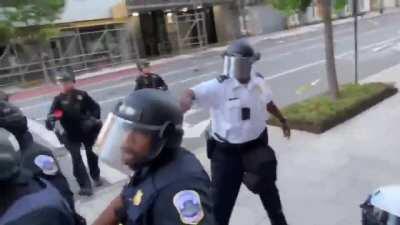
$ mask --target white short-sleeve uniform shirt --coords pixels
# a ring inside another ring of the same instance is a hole
[[[255,73],[253,73],[250,82],[246,85],[242,85],[235,79],[229,78],[221,82],[216,79],[206,81],[192,88],[195,94],[195,103],[198,107],[209,109],[211,118],[211,133],[216,140],[224,139],[231,143],[238,144],[247,142],[258,138],[262,132],[266,129],[266,124],[269,114],[266,110],[266,105],[272,101],[272,92],[264,79]],[[242,119],[242,108],[250,108],[250,118],[245,120]]]

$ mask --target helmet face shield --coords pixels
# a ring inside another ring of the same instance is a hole
[[[239,81],[243,81],[245,82],[249,80],[251,75],[252,63],[250,59],[245,57],[229,57],[229,75],[235,78]]]
[[[252,68],[253,64],[258,60],[259,60],[259,54],[256,54],[252,57],[244,57],[237,55],[225,55],[224,58],[224,74],[236,79],[240,82],[242,83],[246,83],[250,80]]]
[[[94,150],[99,154],[101,160],[105,163],[111,167],[120,171],[126,174],[132,173],[128,166],[124,165],[122,158],[122,152],[121,147],[123,139],[126,135],[127,131],[125,124],[126,122],[121,119],[110,112],[98,136],[94,146]]]
[[[152,144],[146,158],[139,162],[135,162],[139,165],[145,164],[157,157],[165,143],[164,141],[156,142],[157,137],[163,129],[163,126],[156,126],[137,123],[124,119],[112,113],[110,113],[100,132],[98,137],[94,146],[95,151],[99,153],[101,160],[110,166],[124,173],[129,174],[132,169],[123,163],[123,148],[132,132],[138,132],[152,137]]]

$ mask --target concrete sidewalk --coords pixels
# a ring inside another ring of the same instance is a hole
[[[285,211],[290,224],[299,225],[360,225],[360,212],[359,205],[366,199],[367,195],[379,186],[400,183],[400,139],[397,132],[400,121],[400,95],[396,95],[358,116],[332,129],[321,135],[316,135],[294,130],[292,140],[285,140],[282,136],[280,129],[273,127],[269,127],[271,144],[276,151],[279,159],[279,185]],[[231,225],[254,225],[269,224],[269,221],[259,199],[243,186],[231,220]],[[77,202],[77,209],[87,218],[90,223],[120,191],[123,183],[119,183],[96,195],[95,198]],[[362,82],[376,81],[395,82],[397,87],[400,87],[400,64],[371,77]],[[205,154],[205,148],[196,149],[197,155],[209,172],[209,162]]]

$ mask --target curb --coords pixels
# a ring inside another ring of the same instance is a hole
[[[309,121],[300,121],[292,120],[288,119],[289,124],[292,129],[304,131],[316,134],[321,134],[353,118],[367,110],[377,105],[387,99],[397,94],[398,90],[394,85],[386,83],[378,82],[376,83],[385,85],[385,89],[375,95],[369,97],[359,102],[355,105],[347,110],[339,111],[338,112],[335,117],[326,119],[320,123],[313,123]],[[268,125],[276,126],[280,126],[280,123],[273,119],[266,121]]]

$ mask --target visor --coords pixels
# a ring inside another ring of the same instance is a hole
[[[235,55],[224,55],[224,74],[225,74],[240,81],[244,81],[249,80],[249,79],[251,75],[252,66],[258,59],[259,61],[259,56],[258,54],[253,57],[243,57]]]
[[[249,58],[241,57],[234,57],[226,56],[227,58],[228,63],[227,70],[230,77],[235,78],[240,81],[247,80],[249,79],[251,74],[252,62]]]
[[[368,206],[362,206],[363,208],[363,225],[400,225],[400,217],[397,216],[389,213],[385,211],[371,205],[366,205]]]
[[[99,134],[93,149],[99,154],[100,158],[101,162],[102,161],[111,167],[116,169],[128,175],[132,174],[132,169],[123,163],[122,158],[122,146],[126,138],[131,132],[136,131],[146,133],[154,133],[158,134],[162,130],[164,126],[155,126],[137,123],[124,119],[115,115],[114,113],[110,113],[107,118]]]

